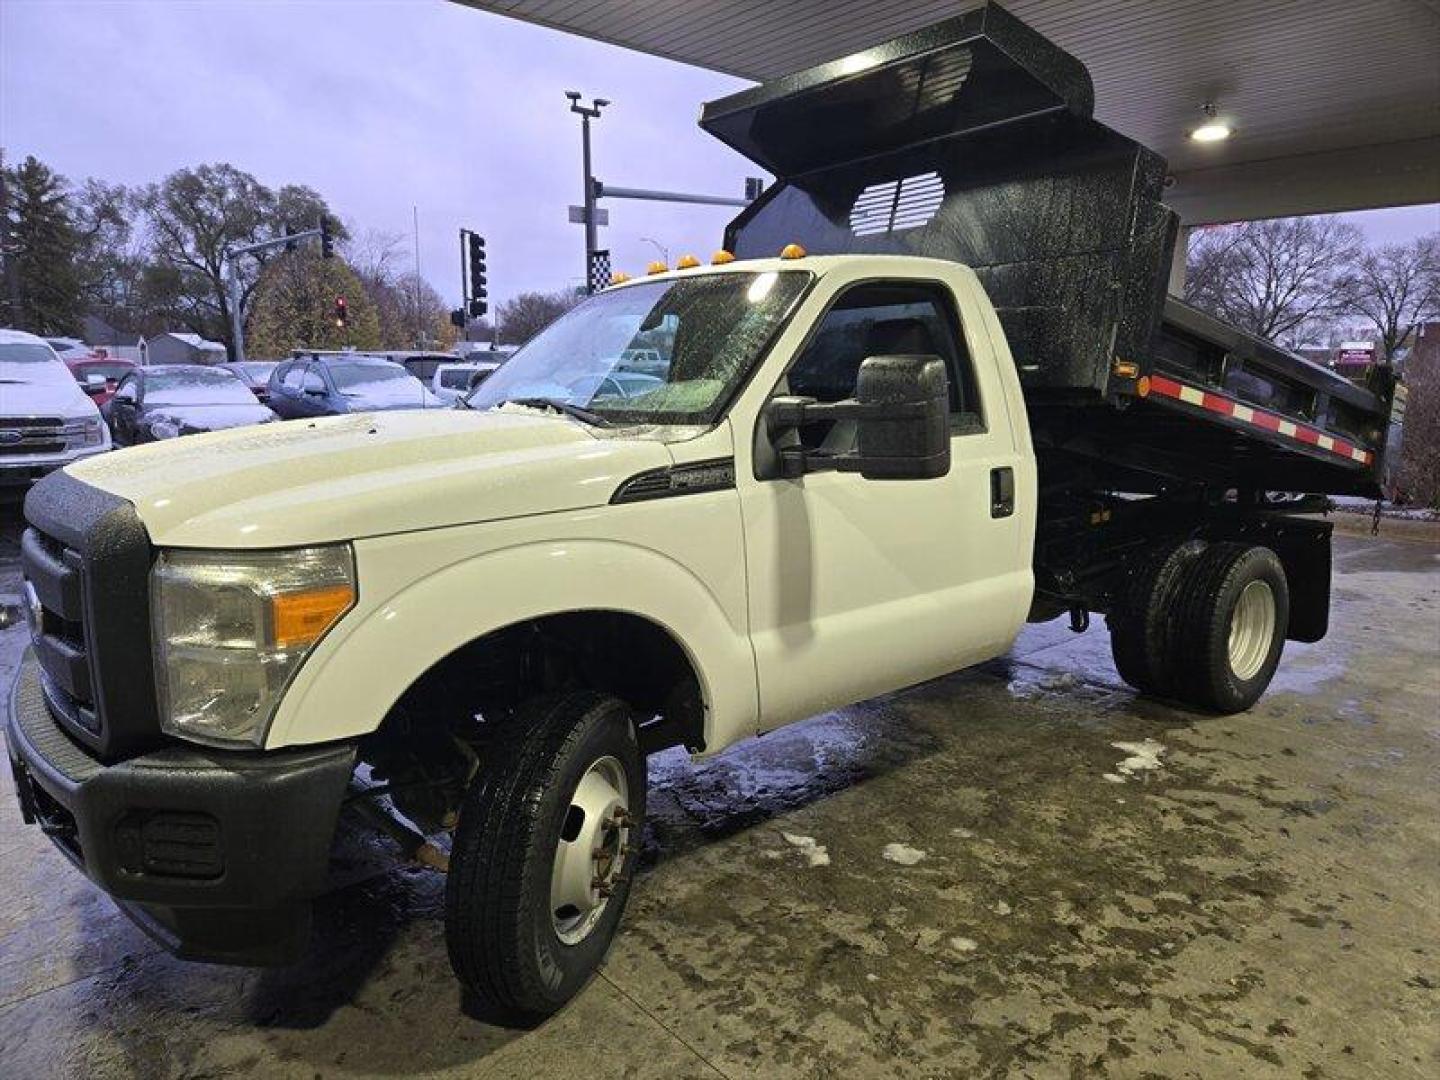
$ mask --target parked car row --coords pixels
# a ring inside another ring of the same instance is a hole
[[[461,361],[456,354],[414,352],[365,354],[351,352],[298,354],[286,361],[250,361],[203,365],[143,365],[99,353],[73,338],[47,339],[20,331],[0,330],[0,485],[22,486],[78,458],[110,449],[255,424],[382,410],[453,407],[503,364],[513,350],[480,348]]]

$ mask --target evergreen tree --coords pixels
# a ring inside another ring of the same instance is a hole
[[[257,358],[280,358],[296,348],[331,349],[354,347],[362,350],[381,348],[380,324],[376,309],[354,272],[340,259],[326,260],[311,246],[274,258],[263,271],[253,294],[246,331],[246,353]],[[349,309],[346,327],[335,326],[335,300],[344,296]]]
[[[0,323],[40,334],[79,334],[83,285],[77,266],[79,239],[65,180],[31,155],[14,168],[0,168],[0,182],[5,190],[0,198],[0,245],[5,257],[4,311]]]

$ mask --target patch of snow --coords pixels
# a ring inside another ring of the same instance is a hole
[[[1151,739],[1146,739],[1140,742],[1115,742],[1110,745],[1130,755],[1116,765],[1115,773],[1104,774],[1104,779],[1111,782],[1119,783],[1145,772],[1157,771],[1162,767],[1160,759],[1166,748],[1161,744]]]
[[[1000,900],[994,905],[993,909],[996,914],[1002,916],[1008,916],[1012,911],[1011,907],[1005,900]]]
[[[879,976],[873,973],[867,973],[865,976],[866,980],[870,982],[879,982]]]
[[[974,940],[967,937],[959,936],[949,938],[949,944],[957,951],[963,953],[975,952],[978,948],[978,943]]]
[[[809,867],[821,867],[830,865],[830,857],[826,847],[817,843],[812,837],[782,832],[782,836],[785,841],[798,849],[806,857]]]
[[[914,866],[928,856],[925,851],[911,847],[902,843],[888,843],[882,851],[882,857],[887,860],[905,866]]]
[[[975,834],[969,829],[956,827],[950,830],[950,835],[964,839],[973,839]]]

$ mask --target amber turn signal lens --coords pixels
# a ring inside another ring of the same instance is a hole
[[[1137,362],[1117,359],[1113,363],[1112,370],[1114,375],[1119,378],[1132,379],[1136,378],[1139,374],[1139,366]]]
[[[647,274],[658,274],[666,272],[668,268],[664,262],[660,261],[653,261],[648,264],[647,269]]]
[[[274,645],[285,648],[307,645],[317,640],[354,603],[355,595],[352,586],[340,585],[318,589],[278,595],[271,599],[271,608]]]
[[[711,262],[712,265],[723,265],[735,261],[736,257],[733,253],[723,249],[717,251],[712,255]]]
[[[1151,388],[1151,381],[1149,375],[1140,377],[1136,384],[1135,391],[1138,397],[1142,398],[1146,398],[1150,392]]]
[[[677,269],[685,269],[694,268],[699,266],[699,260],[693,255],[687,254],[682,256],[677,262]]]
[[[785,259],[798,259],[806,256],[806,251],[801,245],[794,243],[786,245],[780,253],[780,258]]]

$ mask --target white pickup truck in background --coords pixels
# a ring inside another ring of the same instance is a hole
[[[0,330],[0,488],[24,487],[57,468],[110,449],[110,436],[97,408],[46,340],[22,331]]]

